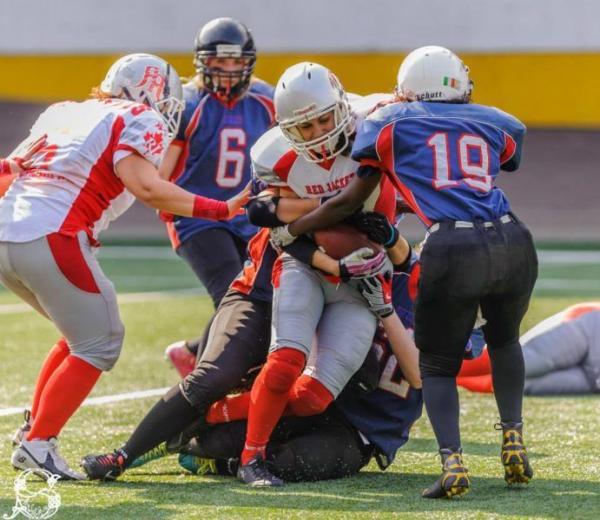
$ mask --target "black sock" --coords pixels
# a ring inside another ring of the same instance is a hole
[[[495,396],[500,416],[502,422],[509,423],[520,423],[522,420],[522,405],[525,375],[523,355],[521,345],[517,340],[501,348],[489,348],[489,352],[492,371],[492,378]]]
[[[423,397],[429,418],[431,423],[440,449],[450,449],[456,452],[460,447],[459,412],[459,404],[458,395],[455,378],[446,376],[428,376],[423,378],[422,383]]]
[[[199,413],[184,397],[177,385],[168,391],[154,406],[137,427],[122,449],[127,453],[126,467],[138,457],[165,441],[169,440],[182,431],[199,416]]]

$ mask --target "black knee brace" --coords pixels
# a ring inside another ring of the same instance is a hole
[[[439,376],[446,377],[456,377],[460,370],[462,363],[462,357],[445,355],[432,352],[420,352],[419,363],[422,378]]]

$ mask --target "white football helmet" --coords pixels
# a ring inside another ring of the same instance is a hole
[[[412,51],[401,64],[398,72],[396,92],[410,101],[435,101],[468,102],[472,91],[472,83],[469,79],[469,70],[456,54],[443,47],[437,46],[425,46]]]
[[[348,147],[350,137],[355,129],[355,121],[343,87],[335,75],[325,67],[316,63],[303,62],[292,66],[285,71],[279,80],[275,89],[274,100],[277,122],[289,144],[297,153],[310,162],[319,162],[335,157]],[[297,124],[317,118],[329,111],[333,111],[335,125],[333,129],[320,137],[307,141],[303,140]]]
[[[100,87],[101,91],[114,97],[126,99],[147,105],[160,114],[167,126],[169,134],[172,139],[177,132],[184,106],[182,86],[177,72],[164,60],[154,55],[138,53],[124,56],[115,62],[110,68]]]

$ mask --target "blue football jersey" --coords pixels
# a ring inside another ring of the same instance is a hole
[[[253,80],[245,96],[228,106],[213,95],[197,87],[193,82],[184,86],[185,107],[179,131],[174,144],[182,147],[181,157],[170,180],[188,191],[218,200],[227,200],[242,190],[251,179],[250,149],[258,139],[274,123],[273,88],[262,81]],[[178,217],[169,226],[169,234],[175,248],[196,232],[210,228],[225,228],[245,240],[249,240],[258,229],[249,223],[245,214],[228,221],[216,222],[202,219]]]
[[[422,392],[411,387],[404,378],[390,347],[381,325],[376,334],[372,348],[378,358],[380,374],[378,388],[372,392],[367,393],[353,386],[348,386],[335,402],[337,407],[349,422],[355,426],[375,447],[375,457],[380,467],[384,469],[392,463],[399,448],[407,442],[411,425],[422,415]],[[414,254],[408,275],[398,274],[394,276],[393,287],[393,301],[397,312],[406,328],[414,328],[412,305],[416,288],[415,278],[410,276],[414,272],[418,278],[418,264]]]
[[[476,219],[493,220],[510,211],[509,203],[502,190],[493,185],[500,170],[513,171],[519,166],[525,126],[514,117],[496,108],[473,104],[422,102],[391,103],[379,109],[368,117],[359,130],[353,145],[352,156],[355,160],[362,161],[365,167],[359,169],[358,175],[368,175],[375,171],[372,166],[381,167],[387,172],[396,188],[427,227],[437,221],[450,220],[472,221]]]

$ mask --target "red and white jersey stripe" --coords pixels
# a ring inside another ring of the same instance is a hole
[[[271,186],[289,187],[301,198],[320,198],[334,195],[343,189],[355,176],[359,163],[353,160],[347,154],[340,154],[330,161],[319,163],[312,163],[305,160],[293,150],[284,136],[280,128],[276,126],[265,133],[255,144],[251,150],[252,165],[256,176]],[[363,97],[350,94],[349,98],[352,109],[356,117],[356,126],[359,127],[366,116],[381,103],[390,100],[391,96],[386,94],[374,94]],[[373,210],[380,194],[379,187],[369,198],[364,205],[367,210]]]
[[[145,105],[116,99],[102,100],[93,99],[82,102],[65,102],[50,106],[35,122],[28,137],[11,155],[18,156],[23,148],[45,134],[47,143],[34,157],[31,167],[20,174],[0,202],[0,241],[27,242],[55,232],[73,236],[83,229],[93,239],[133,203],[135,197],[127,191],[115,172],[115,164],[135,152],[158,167],[169,143],[167,132],[161,116]]]

